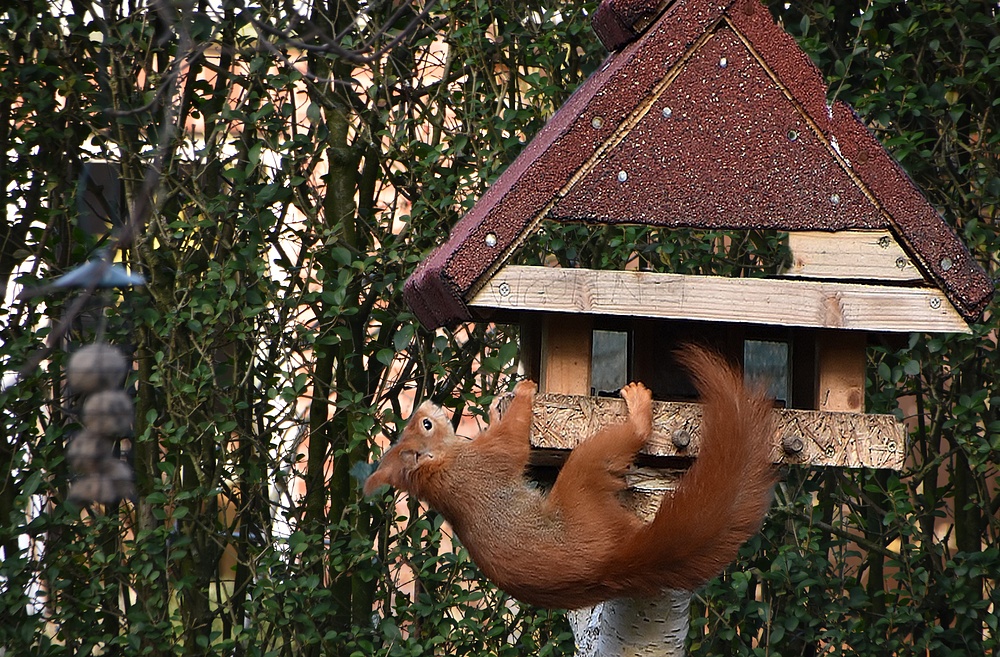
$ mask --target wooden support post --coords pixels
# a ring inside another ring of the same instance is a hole
[[[686,637],[689,629],[691,591],[666,589],[658,597],[647,599],[617,599],[604,602],[593,607],[569,612],[568,616],[577,646],[576,657],[684,657]],[[623,499],[624,504],[645,520],[650,522],[656,513],[665,494],[676,489],[682,472],[674,470],[659,470],[653,473],[636,471],[627,477],[629,488]]]
[[[824,332],[819,333],[817,337],[817,410],[863,413],[865,409],[865,376],[867,335],[860,332]]]
[[[539,384],[540,392],[547,392],[589,396],[591,392],[591,370],[593,319],[587,315],[547,314],[543,324]]]

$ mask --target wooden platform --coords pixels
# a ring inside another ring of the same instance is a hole
[[[775,463],[797,465],[887,469],[898,470],[902,467],[905,454],[906,429],[894,416],[887,415],[776,409],[772,458]],[[541,450],[569,450],[607,424],[624,421],[627,416],[626,404],[621,399],[570,395],[540,394],[535,398],[531,440],[532,447]],[[654,434],[643,454],[660,457],[697,457],[700,440],[701,404],[674,402],[654,402]],[[511,397],[505,396],[498,401],[501,414]],[[686,448],[676,446],[687,442]]]

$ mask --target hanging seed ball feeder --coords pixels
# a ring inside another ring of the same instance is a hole
[[[83,404],[82,413],[83,425],[89,430],[110,437],[122,437],[130,433],[134,416],[134,407],[131,399],[126,392],[119,390],[106,390],[89,396]]]
[[[112,504],[124,499],[135,499],[136,494],[131,467],[116,455],[114,448],[117,441],[131,435],[134,418],[134,405],[131,398],[121,387],[131,365],[121,350],[106,343],[96,343],[79,349],[70,359],[67,365],[67,380],[70,390],[81,398],[80,412],[83,430],[77,433],[67,446],[66,457],[77,477],[71,484],[68,497],[69,501],[79,504],[99,503]]]
[[[95,343],[81,348],[72,355],[67,366],[67,375],[69,386],[78,394],[92,394],[102,390],[119,387],[123,381],[129,367],[124,354],[117,348],[106,343]]]

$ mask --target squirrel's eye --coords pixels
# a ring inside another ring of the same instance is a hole
[[[428,431],[429,431],[433,428],[433,424],[430,419],[426,418],[425,417],[422,421],[423,428]]]

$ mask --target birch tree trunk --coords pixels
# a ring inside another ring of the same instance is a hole
[[[689,626],[690,591],[668,589],[660,597],[652,599],[621,599],[608,601],[590,608],[570,612],[569,618],[577,645],[577,657],[682,657],[685,653],[685,641]]]

